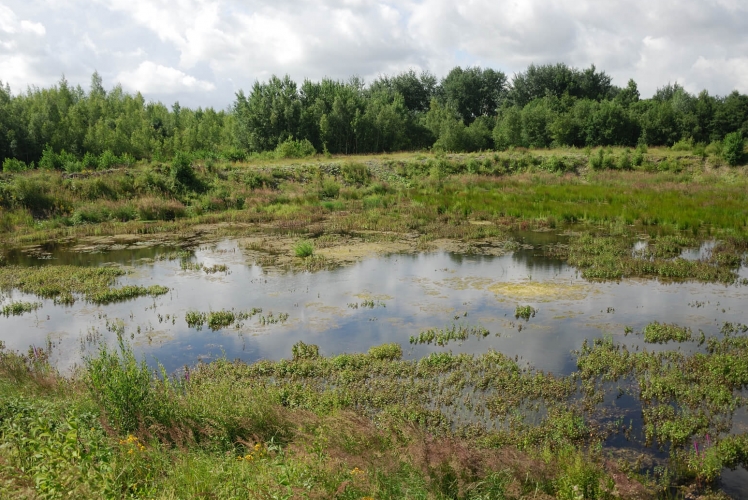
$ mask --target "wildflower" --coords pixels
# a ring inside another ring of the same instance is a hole
[[[351,475],[356,476],[365,474],[365,471],[362,470],[357,467],[354,467],[350,472]]]

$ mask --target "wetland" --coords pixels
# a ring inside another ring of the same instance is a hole
[[[677,160],[681,170],[590,171],[548,172],[543,152],[416,157],[318,159],[303,164],[195,165],[197,184],[221,186],[232,203],[207,206],[208,191],[164,184],[185,211],[159,220],[117,219],[114,207],[132,202],[93,196],[90,184],[127,186],[129,174],[115,171],[87,179],[24,178],[46,197],[62,200],[30,223],[19,214],[35,210],[19,205],[3,214],[6,230],[0,269],[0,382],[4,397],[2,491],[8,494],[54,498],[69,490],[84,496],[103,490],[113,497],[184,498],[211,493],[219,498],[545,498],[744,498],[748,457],[744,389],[748,381],[748,295],[746,183],[743,170],[711,166],[703,160],[649,154],[649,166]],[[133,172],[157,180],[166,166],[140,164]],[[573,164],[579,152],[557,153]]]

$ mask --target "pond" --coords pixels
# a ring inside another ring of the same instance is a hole
[[[319,345],[322,355],[366,351],[373,346],[391,342],[402,344],[406,358],[418,359],[432,352],[481,353],[491,348],[516,358],[523,364],[564,376],[576,370],[575,350],[585,341],[608,335],[634,349],[646,347],[641,335],[635,335],[651,322],[674,323],[716,335],[725,322],[748,323],[748,286],[688,282],[668,283],[651,280],[625,280],[618,282],[589,282],[564,262],[542,256],[541,245],[563,242],[563,234],[523,233],[515,235],[522,244],[520,249],[502,256],[459,255],[444,252],[387,255],[368,258],[349,266],[315,272],[287,272],[259,267],[238,241],[230,240],[194,248],[190,254],[178,256],[171,247],[125,248],[99,253],[78,253],[51,247],[31,256],[15,251],[7,259],[17,265],[118,265],[131,271],[118,281],[122,284],[169,286],[169,294],[98,306],[78,299],[72,306],[55,305],[52,300],[42,300],[40,309],[21,316],[0,317],[0,339],[11,349],[25,350],[31,345],[52,345],[52,358],[60,370],[69,371],[101,342],[112,342],[119,331],[153,367],[159,362],[170,372],[221,357],[249,362],[265,359],[291,358],[291,346],[298,341]],[[186,313],[232,310],[236,313],[255,310],[252,316],[214,331],[206,324],[199,329],[186,323]],[[452,329],[481,327],[489,332],[444,345],[411,343],[411,338],[429,329]],[[744,470],[723,475],[726,490],[743,492]],[[13,291],[3,293],[0,306],[19,300],[40,301],[36,297]],[[616,404],[627,407],[626,416],[641,423],[638,407],[624,398]],[[709,251],[710,244],[684,252],[684,258],[699,258]],[[529,318],[516,318],[517,306],[532,306]],[[677,349],[698,349],[695,343],[683,343]],[[649,344],[648,350],[677,348]],[[748,276],[745,266],[739,276]],[[734,423],[741,427],[745,418]]]
[[[652,321],[674,323],[716,334],[724,322],[747,323],[748,286],[690,283],[665,283],[652,280],[624,280],[620,282],[588,282],[564,262],[544,257],[538,248],[540,244],[558,242],[558,235],[520,234],[525,248],[499,257],[435,253],[379,256],[333,270],[294,273],[263,269],[247,256],[239,243],[231,240],[196,248],[186,267],[179,258],[161,259],[170,252],[168,248],[132,248],[100,253],[73,253],[54,248],[40,259],[20,254],[9,255],[9,261],[24,265],[122,265],[132,271],[119,281],[123,284],[169,286],[169,294],[98,306],[80,300],[71,306],[58,306],[46,299],[35,312],[21,316],[0,317],[0,338],[9,348],[25,350],[30,345],[53,344],[56,364],[65,371],[79,361],[94,339],[113,339],[118,329],[150,363],[161,362],[168,371],[221,356],[251,362],[261,359],[289,358],[291,346],[298,341],[317,344],[324,355],[365,351],[371,346],[394,342],[402,344],[408,357],[419,358],[435,350],[476,353],[492,348],[518,358],[541,370],[567,375],[576,368],[571,351],[579,348],[584,340],[607,335],[624,338],[626,327],[636,332]],[[189,310],[204,312],[221,310],[250,311],[255,307],[263,312],[218,331],[189,327],[184,317]],[[483,326],[491,334],[445,345],[411,345],[408,339],[429,328],[444,329],[454,326]],[[1,305],[17,300],[39,301],[17,291],[5,293]],[[515,317],[516,307],[530,305],[536,313],[527,320]],[[641,336],[628,335],[627,344],[644,346]],[[227,271],[205,272],[204,268],[225,265]]]

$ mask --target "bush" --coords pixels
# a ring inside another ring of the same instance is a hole
[[[87,170],[95,170],[98,166],[99,162],[97,156],[89,152],[86,152],[81,161],[83,168]]]
[[[138,217],[142,220],[172,220],[184,216],[185,208],[183,204],[176,200],[165,200],[157,198],[145,198],[138,201],[137,207]]]
[[[630,170],[632,167],[632,161],[631,156],[629,151],[624,151],[618,159],[616,164],[616,168],[620,170]]]
[[[740,131],[727,134],[723,142],[722,155],[723,159],[731,166],[735,166],[742,163],[744,155],[744,139],[742,133]]]
[[[109,169],[113,167],[119,163],[119,160],[116,155],[109,150],[106,150],[100,155],[99,160],[99,164],[98,162],[99,169],[104,170]]]
[[[3,162],[2,168],[3,172],[10,173],[16,173],[21,172],[26,170],[26,166],[24,162],[14,158],[6,158]]]
[[[597,171],[598,170],[602,170],[604,166],[605,156],[602,148],[598,150],[596,154],[591,154],[589,158],[589,167],[593,170]]]
[[[340,185],[331,178],[327,178],[322,181],[319,189],[319,193],[320,198],[337,198],[339,194],[340,190]]]
[[[119,430],[126,432],[135,431],[144,417],[148,415],[155,402],[152,386],[152,375],[145,362],[138,363],[132,351],[120,337],[119,346],[119,352],[110,350],[105,346],[100,349],[98,356],[85,359],[87,385],[93,397],[102,408],[110,423]]]
[[[353,185],[365,185],[370,181],[371,173],[368,167],[364,164],[348,162],[341,166],[341,174],[346,183]]]
[[[50,146],[46,146],[44,150],[41,158],[39,161],[39,166],[41,169],[52,170],[60,170],[62,167],[62,162],[59,156],[54,152]]]
[[[247,155],[246,151],[236,148],[232,148],[227,150],[222,153],[222,157],[226,160],[232,162],[237,162],[246,160]]]
[[[691,151],[694,147],[694,143],[692,138],[687,139],[682,139],[671,146],[671,150],[676,151]]]
[[[200,184],[193,169],[190,156],[179,151],[174,157],[170,169],[170,176],[175,187],[184,187],[192,189],[196,189]]]
[[[275,150],[275,158],[303,158],[316,154],[316,150],[310,141],[306,139],[300,140],[288,139],[278,145]]]

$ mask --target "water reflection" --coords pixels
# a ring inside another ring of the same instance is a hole
[[[106,325],[121,319],[126,336],[151,364],[157,359],[169,370],[222,356],[247,360],[290,358],[291,346],[298,341],[318,344],[324,354],[358,351],[386,342],[401,343],[409,357],[420,357],[438,349],[479,354],[492,347],[542,369],[565,374],[576,369],[571,352],[585,340],[608,334],[623,337],[625,326],[638,330],[651,321],[674,322],[715,334],[724,321],[748,322],[744,308],[748,293],[747,287],[691,283],[665,284],[654,281],[626,280],[619,283],[588,283],[562,261],[546,259],[536,250],[522,250],[500,257],[446,254],[392,255],[368,259],[348,267],[310,274],[271,272],[249,262],[233,240],[196,249],[194,259],[207,265],[226,264],[230,273],[210,273],[182,270],[178,260],[157,260],[167,249],[133,249],[97,254],[53,254],[53,262],[101,264],[113,262],[130,266],[133,272],[121,280],[121,284],[166,285],[173,289],[167,295],[102,306],[78,302],[70,307],[55,306],[51,301],[43,301],[43,308],[22,317],[0,317],[0,338],[11,348],[25,350],[30,344],[43,345],[49,340],[56,345],[56,360],[63,370],[78,362],[94,345],[86,341],[100,337],[111,342],[115,335]],[[238,328],[198,331],[187,326],[184,314],[191,309],[206,311],[225,309],[247,310],[255,307],[263,308],[263,315],[285,313],[290,316],[286,324],[259,324],[257,316]],[[408,338],[424,329],[449,327],[453,324],[486,326],[491,336],[443,346],[410,346]],[[538,314],[527,322],[513,318],[517,304],[536,307]],[[39,299],[14,292],[6,295],[2,301]],[[376,307],[351,307],[370,299],[377,301]],[[634,346],[642,340],[632,334],[625,340]]]

